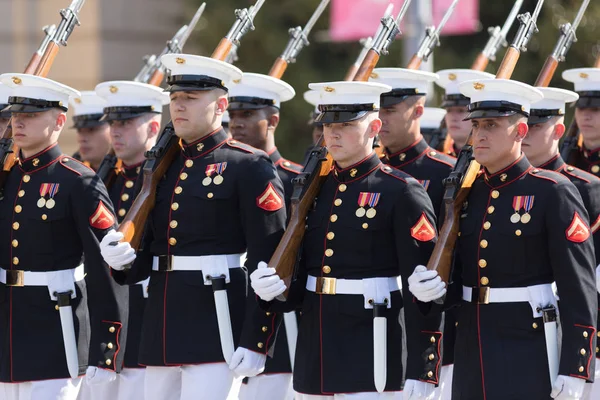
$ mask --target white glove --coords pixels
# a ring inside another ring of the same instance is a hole
[[[447,290],[446,285],[441,279],[436,270],[428,270],[424,265],[418,265],[411,276],[408,278],[409,290],[419,301],[425,302],[429,302],[443,297]]]
[[[407,379],[404,386],[403,395],[403,400],[430,400],[434,398],[435,392],[435,385],[431,383],[419,381],[417,380]]]
[[[91,366],[88,366],[86,372],[85,380],[88,385],[95,385],[102,384],[114,381],[116,378],[116,374],[113,370],[108,370]]]
[[[286,289],[285,283],[283,281],[276,273],[275,269],[269,267],[266,263],[262,261],[258,263],[258,268],[250,275],[251,285],[257,295],[264,301],[271,301],[278,296],[283,293]]]
[[[229,367],[237,377],[254,377],[264,371],[266,360],[266,355],[257,353],[242,347],[238,347],[232,357]]]
[[[585,385],[586,381],[583,379],[562,375],[558,375],[553,385],[551,396],[552,398],[562,400],[578,400],[582,398]]]
[[[123,234],[112,229],[103,238],[100,244],[100,248],[101,254],[105,262],[115,270],[124,270],[123,266],[131,263],[135,260],[136,256],[135,252],[128,242],[120,242],[124,236]],[[115,242],[119,243],[116,245],[111,245]]]
[[[596,270],[596,284],[597,290],[600,294],[600,266],[599,264]]]

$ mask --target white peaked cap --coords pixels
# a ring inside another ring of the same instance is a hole
[[[562,74],[563,79],[570,82],[574,83],[574,88],[576,92],[593,91],[600,91],[600,68],[577,68],[575,69],[565,70]]]
[[[69,102],[74,112],[73,116],[103,114],[103,110],[107,103],[105,99],[97,95],[95,91],[82,91],[79,96],[71,98]]]
[[[529,113],[532,103],[539,101],[544,97],[538,89],[524,83],[512,80],[502,79],[484,79],[482,80],[465,81],[459,85],[460,93],[469,98],[470,98],[471,104],[476,103],[490,101],[503,101],[512,103],[521,106],[520,111]]]
[[[240,69],[228,63],[208,57],[186,54],[166,54],[161,57],[161,62],[166,68],[170,70],[171,76],[186,75],[205,76],[220,80],[221,87],[230,88],[233,82],[242,79],[243,74]]]
[[[415,94],[428,94],[430,83],[438,79],[438,75],[434,73],[425,71],[415,70],[400,68],[375,68],[368,82],[379,83],[389,85],[392,89],[390,90],[401,89],[416,89]]]
[[[380,100],[380,95],[391,90],[390,86],[385,84],[370,82],[339,81],[335,82],[313,83],[309,84],[309,88],[318,92],[320,100],[318,105],[335,105],[358,104],[373,104],[375,109],[379,108]]]
[[[254,73],[243,73],[241,81],[233,83],[229,90],[230,102],[234,102],[234,97],[249,97],[272,100],[275,107],[280,107],[281,102],[289,101],[295,96],[295,92],[292,86],[281,80],[267,75]]]
[[[55,102],[59,103],[61,107],[68,108],[69,100],[70,97],[76,97],[80,95],[80,92],[68,86],[47,78],[28,74],[14,73],[5,73],[0,76],[0,82],[8,87],[12,90],[10,96],[21,97],[32,99]]]
[[[319,112],[318,106],[320,102],[320,95],[319,91],[313,90],[307,90],[309,91],[304,92],[303,97],[305,101],[314,107],[314,112],[319,114],[320,110]]]
[[[95,89],[95,92],[106,101],[105,107],[144,107],[148,106],[153,108],[155,112],[161,112],[163,106],[169,103],[169,95],[159,87],[145,83],[130,81],[109,81],[98,84]]]
[[[460,94],[459,85],[463,82],[473,80],[490,79],[494,79],[495,75],[486,72],[467,69],[444,69],[436,72],[438,78],[435,83],[445,90],[445,95]]]
[[[577,93],[565,89],[546,87],[536,87],[544,95],[543,99],[536,102],[531,105],[531,109],[542,110],[561,110],[561,114],[565,112],[566,104],[572,103],[578,100],[579,96]]]
[[[10,97],[12,92],[12,89],[4,84],[0,83],[0,104],[8,104],[8,97]]]
[[[424,107],[424,111],[423,114],[419,120],[420,122],[420,127],[423,129],[438,129],[440,126],[447,112],[441,108],[428,107]]]

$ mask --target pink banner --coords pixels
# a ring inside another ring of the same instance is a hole
[[[400,0],[332,0],[330,18],[330,38],[335,41],[351,41],[374,35],[379,25],[382,16],[388,4],[394,3],[393,16],[397,15],[404,1]],[[479,26],[478,15],[479,11],[478,0],[460,0],[452,16],[443,29],[442,34],[469,34],[477,31]],[[432,0],[433,14],[433,22],[437,25],[453,0]],[[414,0],[409,7],[416,7],[416,2],[421,0]]]

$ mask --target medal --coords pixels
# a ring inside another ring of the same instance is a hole
[[[519,213],[515,213],[510,217],[510,221],[514,224],[518,223],[521,219]]]
[[[223,180],[224,180],[222,176],[221,175],[217,175],[213,180],[213,181],[215,185],[219,185],[222,184]]]
[[[524,196],[525,201],[524,202],[524,206],[525,212],[521,218],[521,223],[525,224],[529,223],[531,220],[531,216],[529,212],[532,208],[534,203],[534,197],[536,196]]]
[[[529,213],[526,213],[521,216],[520,220],[523,224],[527,224],[531,219],[531,217]]]
[[[218,175],[213,179],[213,183],[214,182],[216,186],[222,184],[224,179],[222,175],[227,166],[227,162],[222,163],[216,164],[216,171]]]
[[[51,209],[55,207],[55,203],[56,204],[54,199],[51,198],[46,201],[46,205],[45,203],[47,209]]]
[[[203,179],[202,184],[203,186],[207,186],[211,184],[212,180],[209,176],[208,176]]]
[[[45,198],[41,197],[43,198],[41,198],[37,201],[37,205],[39,208],[43,208],[46,204],[46,202]]]
[[[50,198],[46,201],[45,205],[47,209],[51,209],[55,207],[56,203],[54,199],[54,197],[58,192],[59,188],[59,184],[55,183],[53,184],[48,184],[50,185],[49,194]]]
[[[355,215],[360,218],[364,217],[366,213],[366,210],[362,207],[361,207],[356,210]]]
[[[371,219],[375,217],[376,215],[376,210],[374,208],[370,208],[366,213],[367,218]]]
[[[360,192],[358,198],[358,202],[359,208],[356,210],[355,215],[359,218],[365,217],[366,211],[364,207],[365,207],[368,201],[369,195],[369,193],[364,192]]]
[[[204,178],[202,182],[203,186],[208,186],[212,183],[213,179],[211,178],[212,174],[216,171],[216,164],[210,164],[208,165],[207,166],[205,171],[206,177],[207,178]]]
[[[514,196],[513,198],[513,202],[512,206],[515,212],[510,218],[510,221],[515,224],[519,222],[521,219],[520,213],[520,209],[523,207],[524,201],[524,197],[522,196]]]
[[[371,208],[369,208],[366,212],[366,217],[370,219],[374,218],[377,212],[376,212],[375,208],[379,201],[380,197],[380,193],[369,193],[368,196],[368,203]]]
[[[46,183],[42,183],[44,184],[41,184],[39,192],[41,197],[37,202],[37,207],[42,208],[46,205],[46,201],[45,197],[48,192],[49,192],[50,188],[50,184]]]

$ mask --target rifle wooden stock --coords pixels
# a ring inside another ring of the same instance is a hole
[[[379,60],[380,56],[377,52],[371,49],[368,52],[357,71],[352,81],[362,81],[366,82],[370,77],[373,71]]]
[[[56,42],[53,41],[49,43],[47,48],[43,55],[35,72],[35,75],[45,77],[48,75],[51,67],[54,62],[54,60],[58,54],[60,47]]]
[[[410,69],[417,70],[420,68],[422,62],[422,58],[421,58],[416,54],[414,54],[409,62],[406,67],[406,69]]]
[[[232,48],[233,44],[232,43],[229,39],[226,38],[222,38],[217,47],[214,51],[211,56],[211,58],[219,60],[224,61],[230,52]]]
[[[42,57],[36,52],[34,52],[24,72],[26,74],[34,74],[37,69]]]
[[[539,87],[549,87],[551,81],[553,77],[559,63],[557,59],[551,55],[547,57],[547,58],[535,82],[534,86]]]
[[[510,79],[513,73],[517,63],[520,56],[520,50],[512,46],[510,46],[507,50],[501,64],[498,69],[496,75],[496,79]]]
[[[287,61],[286,61],[280,57],[278,57],[275,61],[268,74],[270,76],[275,78],[280,79],[282,78],[288,66],[288,65]]]
[[[355,64],[352,64],[350,68],[348,70],[344,78],[344,81],[352,81],[356,75],[357,71],[358,73],[359,66]]]
[[[472,70],[481,71],[485,71],[489,63],[489,59],[481,52],[474,61],[471,67]]]
[[[164,78],[164,73],[159,69],[157,69],[153,74],[150,79],[149,78],[148,84],[160,87]]]
[[[124,219],[119,226],[118,231],[124,234],[123,241],[129,242],[132,247],[137,251],[141,242],[146,221],[155,204],[157,185],[173,162],[180,150],[178,143],[179,139],[172,131],[168,130],[163,134],[168,135],[163,139],[166,143],[163,148],[165,152],[156,160],[146,161],[142,176],[143,182],[141,190],[131,206]],[[155,169],[152,161],[157,163]]]

